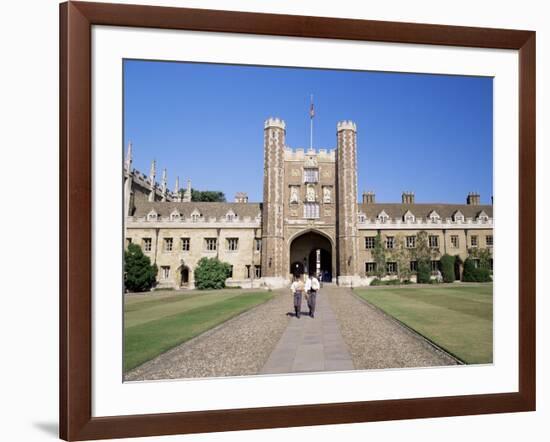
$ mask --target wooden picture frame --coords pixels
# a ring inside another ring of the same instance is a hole
[[[524,31],[313,17],[97,3],[68,2],[60,5],[60,437],[66,440],[82,440],[316,425],[526,411],[535,410],[535,258],[536,252],[535,211],[535,32]],[[519,391],[507,393],[341,403],[106,417],[92,417],[92,232],[91,31],[93,25],[100,25],[257,34],[282,36],[507,49],[519,51],[519,221],[519,384]]]

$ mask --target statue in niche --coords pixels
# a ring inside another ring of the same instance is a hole
[[[315,189],[313,185],[309,185],[307,186],[306,197],[306,201],[309,202],[315,202],[316,198]]]
[[[317,165],[317,158],[314,156],[310,156],[306,159],[305,164],[305,166],[308,167],[316,167]]]
[[[323,202],[326,203],[331,203],[331,188],[327,186],[323,188]]]
[[[298,189],[300,189],[296,186],[291,186],[290,191],[291,189],[290,196],[290,203],[298,203],[299,201],[299,194]]]

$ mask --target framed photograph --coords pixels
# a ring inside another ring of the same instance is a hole
[[[68,441],[526,411],[535,410],[535,32],[527,31],[114,4],[70,2],[60,5],[60,251],[60,437]]]

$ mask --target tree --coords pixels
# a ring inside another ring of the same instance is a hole
[[[230,276],[231,266],[228,264],[223,262],[216,258],[208,258],[204,257],[199,260],[195,272],[195,284],[197,288],[201,290],[208,289],[220,289],[225,287],[225,280]]]
[[[417,263],[417,283],[429,283],[431,279],[431,264],[432,252],[429,246],[428,241],[428,235],[426,231],[420,231],[417,235],[416,244],[416,248],[414,253]]]
[[[125,289],[132,292],[143,292],[151,289],[156,282],[157,268],[156,264],[151,265],[150,258],[143,254],[140,246],[136,244],[130,244],[125,252],[125,259],[124,266],[125,270],[124,277]]]
[[[380,233],[375,237],[374,248],[372,254],[374,260],[376,264],[376,275],[380,278],[384,276],[386,272],[386,261],[385,252],[382,243],[382,239]]]
[[[194,202],[226,202],[225,194],[220,191],[202,191],[195,189],[191,189],[191,200]]]
[[[441,270],[444,283],[449,283],[454,282],[455,278],[455,257],[448,254],[444,254],[440,259],[441,265]]]
[[[397,263],[398,277],[400,281],[407,281],[411,278],[412,273],[410,269],[410,254],[409,250],[405,246],[405,239],[402,234],[397,234],[395,241],[395,247],[391,253],[391,258]]]

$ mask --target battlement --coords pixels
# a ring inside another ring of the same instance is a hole
[[[336,158],[336,149],[328,149],[320,148],[319,150],[307,148],[308,149],[300,148],[293,149],[287,146],[285,149],[285,161],[303,161],[308,157],[315,156],[317,161],[328,162],[335,162]]]
[[[357,131],[356,125],[353,121],[349,120],[344,120],[337,123],[337,131],[339,132],[345,130],[351,130],[355,132]]]
[[[264,125],[264,129],[266,129],[272,127],[276,127],[284,130],[286,129],[286,125],[284,121],[284,120],[274,117],[270,117],[265,121]]]

